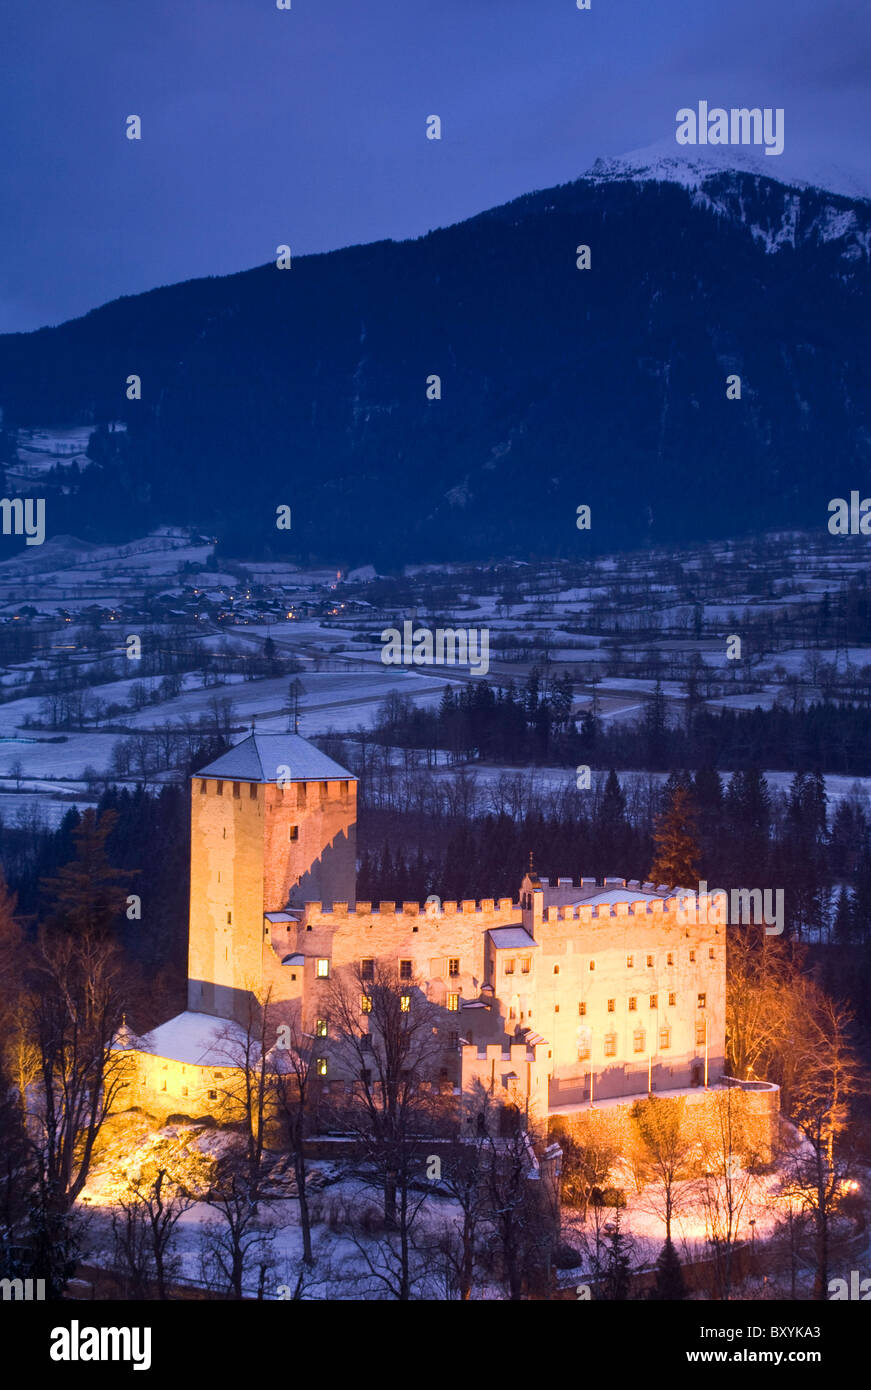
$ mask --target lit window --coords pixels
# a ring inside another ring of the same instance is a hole
[[[612,1014],[615,1010],[616,1004],[616,1000],[613,998],[609,998],[607,1001],[607,1011]]]
[[[633,1033],[633,1049],[635,1053],[640,1053],[644,1051],[645,1043],[645,1034],[643,1030],[639,1029]]]
[[[676,1006],[676,992],[670,992],[668,996],[668,1000],[669,1006]]]
[[[673,966],[674,961],[673,960],[673,953],[669,952],[667,955],[667,966]]]
[[[448,965],[448,975],[454,977],[459,976],[460,972],[460,962],[459,958],[449,958]]]
[[[410,1011],[411,996],[406,994],[400,996],[400,1006],[401,1012],[405,1013]]]
[[[654,993],[649,996],[649,1007],[654,1009],[658,1008],[658,994]]]
[[[529,974],[531,969],[531,958],[525,957],[521,959],[521,974]]]
[[[670,1030],[668,1027],[664,1027],[659,1030],[659,1046],[661,1050],[667,1050],[670,1046]]]
[[[560,971],[560,967],[557,963],[553,968],[553,975],[559,975]]]
[[[652,968],[654,963],[654,959],[653,955],[648,954],[646,958],[646,964],[648,968]]]
[[[368,995],[364,994],[361,997],[361,1003],[360,1007],[363,1014],[371,1014],[372,1010],[372,1000]]]
[[[316,973],[317,978],[328,978],[330,973],[330,965],[329,958],[317,958]]]
[[[560,1012],[560,1008],[559,1004],[558,1004],[554,1006],[554,1010],[555,1014]]]
[[[412,961],[409,959],[404,959],[399,961],[399,977],[403,980],[410,980],[412,977]]]
[[[696,1024],[695,1033],[695,1040],[697,1045],[704,1044],[706,1041],[706,1029],[704,1021],[703,1021]]]
[[[629,1011],[636,1011],[637,1007],[637,996],[630,996],[628,1001],[628,1005]]]
[[[704,992],[700,992],[697,997],[697,1007],[700,1009],[704,1009],[706,1006],[706,995]]]
[[[512,975],[515,970],[515,962],[514,958],[506,958],[504,965],[504,975]]]
[[[631,955],[627,955],[626,962],[627,968],[633,968],[633,963],[634,959],[633,955],[629,954]]]
[[[317,1075],[326,1077],[328,1068],[326,1058],[319,1057],[316,1064]]]
[[[316,1036],[321,1037],[327,1037],[327,1020],[320,1018],[316,1020]]]
[[[579,1016],[586,1016],[586,1002],[579,1002],[578,1006],[578,1010]]]
[[[604,1053],[607,1057],[616,1055],[617,1040],[616,1033],[606,1034],[604,1040]]]
[[[374,959],[369,958],[361,960],[361,979],[369,981],[374,980]]]
[[[298,840],[299,834],[299,829],[297,825],[290,825],[288,828],[288,837],[289,841],[294,842]]]
[[[595,970],[595,962],[594,960],[590,960],[589,964],[589,968],[590,972]]]
[[[455,993],[452,993],[447,995],[447,1007],[449,1011],[458,1011],[459,1007],[459,995]]]

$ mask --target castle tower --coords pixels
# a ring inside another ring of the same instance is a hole
[[[264,914],[313,900],[327,904],[356,900],[356,778],[297,734],[253,733],[191,778],[191,875],[188,1010],[245,1021],[247,994],[261,987]]]

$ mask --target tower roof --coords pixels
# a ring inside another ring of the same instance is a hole
[[[352,774],[298,734],[257,732],[248,735],[232,748],[198,771],[195,775],[258,782],[298,782],[322,780],[356,780]]]

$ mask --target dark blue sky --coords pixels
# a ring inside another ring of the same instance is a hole
[[[200,275],[223,274],[265,262],[285,240],[297,255],[385,237],[415,236],[531,190],[579,176],[598,155],[614,155],[673,135],[675,110],[696,103],[784,106],[789,165],[871,167],[871,13],[865,0],[595,0],[589,12],[578,12],[574,0],[294,0],[291,12],[277,11],[273,0],[77,0],[77,4],[0,0],[0,130],[4,163],[0,201],[0,331],[29,329],[75,316],[113,297]],[[425,117],[434,112],[445,122],[441,143],[425,140]],[[142,142],[125,139],[125,117],[134,112],[143,118]]]

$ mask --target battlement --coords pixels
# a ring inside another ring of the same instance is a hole
[[[652,925],[658,925],[665,919],[682,913],[681,925],[692,925],[712,917],[715,925],[723,900],[715,895],[668,897],[650,897],[614,903],[584,903],[544,907],[542,911],[542,925],[573,920],[585,925],[606,922],[611,923],[614,919],[643,917]]]
[[[319,923],[327,925],[331,919],[348,916],[352,913],[359,917],[378,917],[385,925],[390,918],[398,920],[421,918],[437,921],[458,917],[478,916],[484,919],[511,914],[518,915],[521,909],[509,897],[497,900],[492,899],[433,902],[420,903],[416,901],[398,904],[394,901],[385,900],[376,904],[369,901],[358,901],[352,906],[347,903],[337,903],[330,906],[318,901],[307,901],[301,911],[303,925],[313,925]]]

